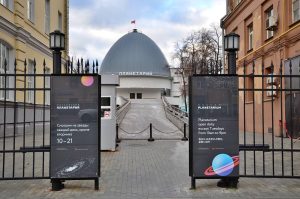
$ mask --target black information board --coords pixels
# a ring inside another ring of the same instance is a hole
[[[100,91],[100,77],[95,75],[89,75],[85,76],[79,75],[69,75],[55,76],[51,76],[51,110],[50,114],[51,122],[51,135],[50,142],[51,146],[50,165],[50,176],[54,179],[66,179],[97,178],[100,174],[100,141],[99,143],[100,131],[99,99]]]
[[[238,76],[222,75],[217,76],[194,76],[190,77],[190,105],[190,153],[190,176],[194,178],[204,178],[239,177],[239,143],[238,120]]]

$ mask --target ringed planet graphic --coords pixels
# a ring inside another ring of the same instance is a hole
[[[81,79],[82,86],[83,85],[87,87],[91,86],[94,82],[94,78],[91,76],[82,76]]]
[[[238,165],[239,165],[239,156],[232,156],[232,157],[226,154],[220,154],[216,156],[215,157],[212,162],[212,166],[211,166],[205,170],[204,174],[207,176],[219,175],[220,176],[227,176],[232,173],[233,169]]]

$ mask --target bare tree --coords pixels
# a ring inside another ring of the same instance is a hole
[[[187,81],[188,77],[194,74],[220,74],[223,70],[222,65],[221,42],[221,32],[220,28],[213,23],[209,29],[202,28],[201,30],[194,32],[180,42],[176,42],[175,51],[173,58],[179,62],[177,72],[181,75],[183,84],[181,90],[185,103],[185,110],[187,110],[187,104],[186,100],[188,93],[188,89]]]
[[[187,83],[186,79],[187,79],[189,75],[188,73],[192,68],[193,67],[189,67],[190,69],[189,71],[187,63],[188,58],[184,48],[181,46],[180,46],[181,44],[177,42],[176,44],[175,51],[173,58],[179,60],[179,66],[176,71],[181,76],[183,84],[180,90],[184,100],[185,111],[187,112]]]
[[[221,60],[221,46],[220,42],[221,38],[221,34],[219,29],[216,25],[212,25],[210,30],[204,28],[198,31],[193,33],[178,44],[176,48],[180,48],[184,55],[187,60],[185,60],[185,66],[182,68],[192,68],[193,74],[218,74],[222,71]],[[180,60],[177,55],[176,59]]]

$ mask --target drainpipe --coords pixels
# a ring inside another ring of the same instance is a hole
[[[222,28],[222,61],[223,69],[223,73],[225,73],[225,56],[224,43],[224,39],[225,31],[223,27]]]
[[[225,74],[225,57],[224,42],[224,36],[225,34],[224,23],[223,19],[225,18],[222,18],[220,22],[220,26],[222,30],[222,61],[223,71],[220,72],[224,74]]]

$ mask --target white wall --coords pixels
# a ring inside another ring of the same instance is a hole
[[[119,88],[162,88],[171,89],[171,80],[168,78],[156,77],[138,76],[128,76],[124,77],[120,76],[120,84]]]
[[[117,88],[117,96],[121,96],[127,99],[131,98],[130,97],[130,93],[136,93],[134,94],[141,93],[142,93],[142,99],[160,99],[161,97],[161,89],[159,88],[160,89],[142,88],[131,88],[133,89],[127,88]]]

